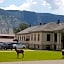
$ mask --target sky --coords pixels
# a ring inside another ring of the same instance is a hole
[[[64,0],[0,0],[0,8],[6,10],[18,10],[23,11],[23,10],[36,12],[39,13],[49,13],[61,15],[64,15]]]

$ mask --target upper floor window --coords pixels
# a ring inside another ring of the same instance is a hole
[[[25,40],[25,35],[24,37],[24,42]]]
[[[19,41],[19,36],[17,37],[18,39]]]
[[[34,34],[34,41],[36,41],[36,34]]]
[[[38,34],[38,42],[40,39],[40,34]]]
[[[57,33],[55,33],[54,36],[54,41],[57,42]]]
[[[22,42],[23,40],[23,35],[22,37]]]
[[[20,35],[20,39],[21,41],[21,37]]]
[[[33,40],[33,34],[31,34],[31,40]]]
[[[50,34],[47,34],[47,41],[50,41]]]

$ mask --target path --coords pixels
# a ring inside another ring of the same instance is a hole
[[[16,62],[0,62],[0,64],[64,64],[64,60],[44,60],[42,61],[28,61]]]

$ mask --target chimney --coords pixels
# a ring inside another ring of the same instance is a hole
[[[42,23],[39,24],[42,25]]]
[[[57,20],[57,24],[61,23],[60,22],[60,20]]]

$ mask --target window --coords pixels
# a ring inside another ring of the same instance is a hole
[[[50,50],[50,45],[46,45],[46,49],[49,50]]]
[[[50,41],[50,34],[47,34],[47,41]]]
[[[18,39],[19,41],[19,37],[18,35]]]
[[[33,40],[33,34],[31,34],[31,40]]]
[[[20,39],[21,41],[21,37],[20,35]]]
[[[0,36],[0,38],[4,38],[13,39],[15,37],[11,36]]]
[[[38,47],[39,49],[39,44]]]
[[[57,42],[57,33],[55,33],[54,36],[54,41]]]
[[[40,39],[40,34],[38,34],[38,42]]]
[[[25,40],[25,35],[24,37],[24,42]]]
[[[23,40],[23,35],[22,37],[22,42]]]
[[[26,36],[26,41],[29,41],[30,40],[30,36]]]
[[[36,41],[36,34],[34,34],[34,41]]]

